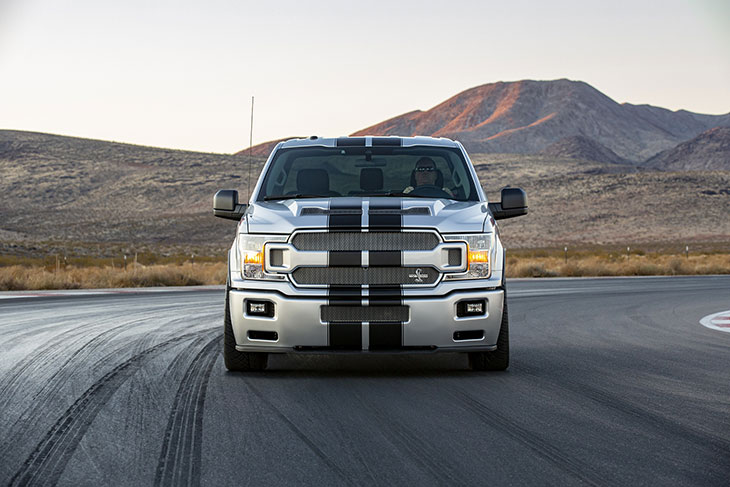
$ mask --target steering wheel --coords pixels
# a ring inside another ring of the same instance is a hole
[[[452,197],[441,188],[435,185],[422,185],[415,188],[409,193],[416,196],[422,196],[440,198],[450,198]]]

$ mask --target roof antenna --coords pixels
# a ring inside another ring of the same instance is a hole
[[[251,196],[250,191],[250,186],[251,178],[250,178],[252,159],[252,138],[253,130],[254,108],[254,96],[252,96],[251,103],[251,115],[250,130],[249,153],[248,167],[247,186],[248,199],[250,200]]]

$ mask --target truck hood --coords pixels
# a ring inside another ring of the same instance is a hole
[[[268,202],[257,202],[251,205],[246,214],[247,225],[249,233],[277,234],[289,234],[296,230],[304,228],[315,229],[326,229],[330,227],[330,216],[344,210],[334,208],[346,202],[349,207],[362,210],[367,215],[360,220],[367,222],[371,209],[380,213],[391,213],[401,215],[402,228],[431,228],[443,233],[475,233],[492,230],[486,202],[457,202],[447,199],[405,198],[338,198],[296,199]],[[394,209],[382,209],[384,205]]]

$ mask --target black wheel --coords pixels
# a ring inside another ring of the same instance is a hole
[[[496,350],[488,352],[471,352],[468,354],[469,358],[469,365],[472,370],[481,371],[502,371],[507,369],[509,364],[509,334],[507,298],[505,290],[502,319],[500,330],[498,337]]]
[[[224,362],[227,369],[231,371],[258,371],[263,370],[267,367],[268,354],[259,352],[242,352],[235,349],[236,342],[231,323],[229,304],[229,289],[226,289],[224,326]]]

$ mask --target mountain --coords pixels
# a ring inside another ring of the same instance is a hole
[[[462,141],[470,152],[513,153],[537,153],[558,140],[572,136],[584,136],[596,141],[625,159],[638,162],[687,140],[714,126],[730,126],[730,113],[723,115],[703,115],[681,110],[676,112],[647,105],[619,104],[585,82],[561,79],[550,81],[527,80],[486,84],[462,92],[426,111],[412,111],[358,131],[354,135],[423,135],[442,136]]]
[[[716,127],[700,134],[696,137],[673,148],[659,153],[645,162],[644,166],[673,171],[702,170],[717,170],[730,171],[730,127]]]
[[[541,155],[593,161],[614,164],[624,164],[628,162],[603,145],[585,136],[578,135],[561,139],[551,144],[539,153]]]

